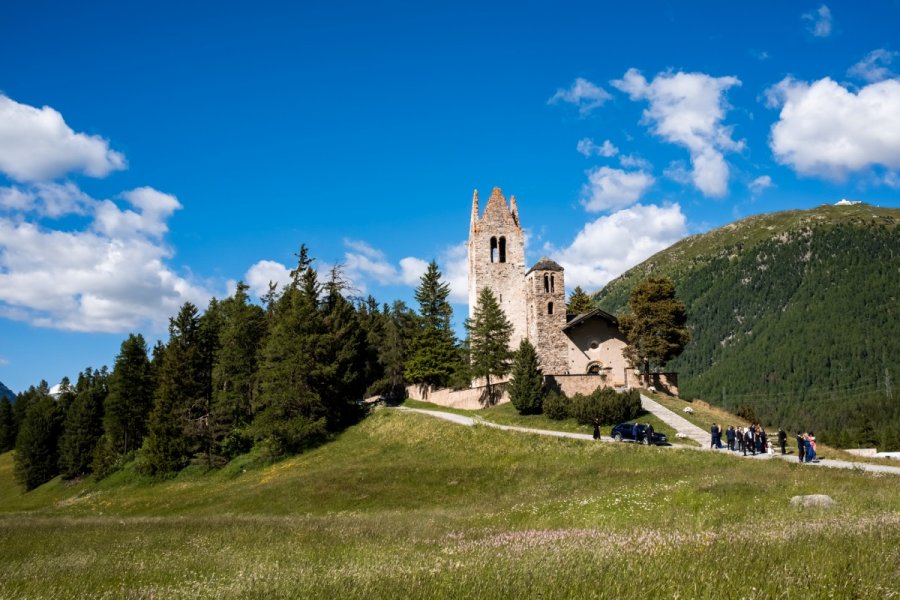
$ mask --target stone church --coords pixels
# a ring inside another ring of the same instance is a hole
[[[508,204],[499,188],[494,188],[482,213],[480,213],[477,189],[473,197],[468,246],[468,292],[470,317],[474,311],[480,291],[487,286],[492,290],[513,327],[510,348],[516,350],[523,338],[529,339],[536,349],[544,375],[552,375],[560,385],[568,378],[581,390],[588,391],[600,385],[623,386],[629,384],[629,366],[622,353],[626,344],[615,317],[599,309],[580,315],[567,314],[564,268],[546,256],[526,270],[523,230],[515,197],[511,197]],[[573,385],[561,385],[569,389]]]

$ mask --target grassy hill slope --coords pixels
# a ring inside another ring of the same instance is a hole
[[[900,499],[896,494],[897,478],[732,458],[709,453],[554,439],[482,428],[466,428],[419,415],[381,410],[320,449],[269,466],[252,468],[248,459],[214,473],[186,472],[174,480],[154,483],[124,472],[100,484],[51,482],[25,495],[11,483],[11,454],[0,455],[0,597],[192,597],[345,597],[349,598],[504,597],[629,597],[638,589],[650,595],[693,597],[716,594],[796,597],[831,594],[840,597],[885,597],[900,578]],[[793,494],[828,493],[838,502],[832,510],[802,510],[789,505]]]
[[[897,228],[900,211],[861,204],[850,206],[825,206],[806,211],[789,211],[748,218],[702,235],[692,236],[655,255],[608,285],[598,296],[599,305],[610,312],[623,312],[631,288],[648,277],[668,276],[674,280],[679,297],[686,303],[693,339],[681,357],[671,363],[671,369],[679,371],[682,396],[715,402],[733,411],[742,406],[750,407],[764,420],[793,428],[813,428],[825,439],[839,445],[877,445],[883,448],[900,448],[900,404],[891,398],[898,375],[896,358],[900,353],[900,238]]]

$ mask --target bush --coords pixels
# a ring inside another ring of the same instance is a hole
[[[569,413],[581,424],[588,425],[615,424],[631,420],[643,413],[640,402],[640,393],[636,390],[630,390],[624,393],[619,393],[611,388],[598,388],[589,395],[576,394],[572,399]]]
[[[562,393],[554,390],[549,392],[544,398],[542,404],[543,412],[548,418],[556,420],[562,420],[569,417],[569,399]]]

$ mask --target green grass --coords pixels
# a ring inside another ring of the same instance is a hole
[[[581,425],[573,418],[558,420],[551,419],[543,414],[535,415],[521,415],[510,402],[477,410],[469,410],[450,408],[424,401],[411,399],[407,399],[402,405],[411,408],[418,408],[463,415],[497,424],[537,429],[575,433],[592,434],[594,429],[590,426]],[[695,441],[687,439],[683,440],[675,438],[676,431],[652,414],[647,413],[635,420],[640,422],[652,424],[656,432],[666,434],[673,443],[696,446]],[[610,436],[610,431],[615,424],[611,424],[601,427],[601,435],[605,437]]]
[[[454,425],[427,416],[381,409],[331,443],[297,457],[261,467],[252,457],[218,472],[193,471],[158,483],[125,472],[105,482],[68,485],[55,480],[25,495],[11,482],[11,453],[0,456],[0,598],[241,598],[351,598],[634,597],[637,592],[654,597],[891,597],[900,581],[900,478],[801,466],[780,461],[745,461],[710,453],[587,442]],[[832,510],[802,510],[789,505],[793,494],[828,493],[838,502]]]

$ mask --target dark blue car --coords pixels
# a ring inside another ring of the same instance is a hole
[[[634,435],[635,427],[635,423],[622,423],[613,427],[610,435],[616,441],[621,441],[638,442],[647,445],[653,444],[656,445],[663,445],[668,444],[668,439],[666,435],[662,433],[658,433],[654,431],[650,437],[647,436],[647,424],[637,424],[637,440]]]

